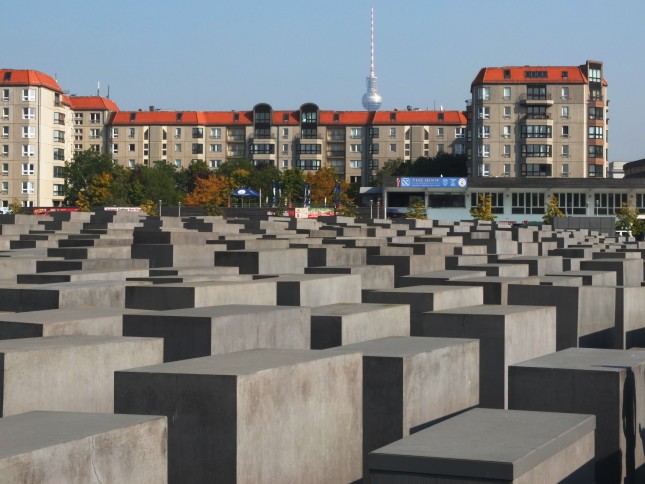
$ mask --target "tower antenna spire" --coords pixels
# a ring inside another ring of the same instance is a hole
[[[377,83],[377,78],[375,74],[374,63],[374,6],[372,2],[371,11],[371,45],[370,72],[366,80],[367,90],[362,98],[362,103],[365,109],[370,112],[377,111],[381,106],[382,102],[382,98],[378,92]]]

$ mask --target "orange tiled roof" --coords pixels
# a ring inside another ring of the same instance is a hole
[[[319,111],[319,124],[326,126],[358,126],[370,124],[379,125],[409,125],[413,124],[426,125],[442,124],[451,125],[463,125],[467,123],[466,115],[460,111],[387,111],[379,112],[355,111]],[[252,111],[229,112],[161,111],[121,111],[114,114],[111,121],[112,125],[178,125],[245,126],[252,125]],[[299,111],[272,111],[272,124],[276,126],[299,126]],[[439,116],[442,112],[444,120],[439,122]],[[235,114],[239,116],[235,121]]]
[[[63,91],[55,79],[48,75],[38,71],[32,70],[28,70],[0,69],[0,85],[5,86],[13,85],[18,86],[42,86],[57,92],[62,93]]]
[[[119,109],[115,102],[107,98],[96,96],[72,96],[70,97],[66,97],[66,99],[72,109],[77,110],[106,110],[119,112]]]
[[[481,69],[471,84],[508,83],[556,83],[579,84],[586,83],[587,79],[581,67],[577,66],[521,66],[511,67],[508,66],[504,67],[486,67]],[[528,71],[533,72],[542,71],[547,73],[547,77],[526,77],[524,73]],[[505,78],[504,71],[509,71],[510,77]],[[563,72],[566,72],[567,77],[563,78]]]

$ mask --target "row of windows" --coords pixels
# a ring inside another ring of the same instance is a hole
[[[21,97],[22,101],[27,102],[32,102],[36,101],[36,89],[26,88],[21,90],[22,95]],[[10,89],[4,88],[2,91],[2,96],[1,101],[10,101]]]
[[[546,85],[529,85],[525,87],[527,99],[547,99],[548,95]],[[491,87],[487,86],[482,86],[477,89],[477,99],[483,101],[488,101],[491,97]],[[569,86],[561,86],[560,91],[560,98],[567,101],[570,97]],[[503,89],[503,99],[510,100],[512,95],[512,88],[506,85]]]

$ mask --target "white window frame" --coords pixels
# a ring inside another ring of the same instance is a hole
[[[484,125],[478,127],[478,138],[481,139],[489,139],[490,137],[490,126]]]
[[[504,144],[503,147],[502,156],[506,158],[510,158],[511,154],[511,149],[512,149],[510,144]]]
[[[437,130],[437,138],[439,139],[443,139],[444,135],[444,128],[442,127],[438,127]]]
[[[561,111],[561,118],[565,119],[569,119],[570,115],[569,108],[569,106],[562,106]]]
[[[504,126],[503,127],[503,132],[502,134],[503,138],[508,139],[511,137],[511,127],[510,125],[506,125]]]
[[[507,87],[509,86],[503,88],[503,99],[506,100],[510,100],[511,98],[511,87]]]
[[[563,163],[561,166],[561,172],[562,176],[569,176],[570,172],[569,167],[569,163]]]
[[[119,129],[113,126],[111,136],[113,138],[118,138],[119,133]]]
[[[1,192],[4,193],[8,193],[9,183],[8,181],[2,181],[1,188]]]
[[[101,113],[90,112],[90,124],[100,124],[101,122]]]
[[[564,138],[569,138],[569,126],[567,125],[563,126],[561,126],[561,136]]]
[[[117,144],[112,144],[111,147],[111,153],[114,154],[118,154],[119,150],[119,145]]]
[[[510,177],[511,175],[511,164],[509,163],[505,163],[503,166],[503,176]]]
[[[7,144],[3,145],[2,146],[2,151],[0,154],[0,156],[7,157],[9,156],[9,145],[5,145]]]
[[[288,143],[284,143],[283,145],[282,143],[282,153],[284,154],[288,153],[289,144]]]
[[[478,108],[478,119],[490,119],[490,107],[486,106],[482,106]]]
[[[2,129],[2,138],[9,138],[10,128],[9,126],[3,126]]]
[[[2,90],[2,101],[9,101],[10,99],[10,90],[6,88]]]
[[[7,107],[3,107],[2,110],[2,119],[9,119],[10,113],[9,108]]]
[[[561,87],[561,98],[564,100],[568,100],[569,98],[569,88],[568,86],[565,86]]]
[[[354,169],[362,169],[362,160],[350,160],[349,163],[349,168]]]
[[[128,167],[130,168],[134,168],[136,164],[136,160],[132,159],[129,159],[128,163]]]
[[[21,193],[24,194],[34,194],[35,191],[34,186],[34,182],[30,181],[23,181],[21,184]]]
[[[353,153],[358,153],[362,152],[362,144],[350,144],[350,152]]]
[[[34,102],[36,99],[36,91],[35,89],[25,88],[26,89],[22,89],[22,101],[27,102]]]
[[[289,129],[287,128],[282,128],[282,137],[283,139],[287,139],[289,136]]]
[[[35,165],[32,163],[22,163],[21,166],[21,173],[23,176],[34,175],[35,171]]]
[[[512,114],[511,106],[504,106],[503,109],[503,118],[506,119],[510,119]]]
[[[35,119],[36,113],[36,108],[30,107],[24,107],[22,111],[22,119],[26,120],[27,119]]]
[[[455,138],[458,139],[463,139],[465,136],[465,128],[463,127],[457,127],[459,128],[455,128]]]
[[[175,138],[179,139],[180,138],[182,137],[182,128],[175,128]]]
[[[36,127],[34,126],[23,126],[22,129],[22,138],[25,139],[34,139],[36,136]]]
[[[486,101],[490,100],[490,89],[492,89],[488,86],[482,86],[478,88],[477,92],[478,98],[476,99]]]
[[[490,157],[490,145],[488,144],[479,144],[478,147],[478,157],[482,158],[486,158]]]
[[[561,148],[561,156],[564,157],[568,157],[570,156],[569,145],[562,145]]]
[[[22,145],[22,156],[25,157],[31,157],[35,156],[35,149],[34,145]]]
[[[390,127],[389,130],[389,136],[392,138],[396,137],[396,127]]]
[[[216,139],[221,139],[221,128],[210,128],[210,137]]]
[[[490,176],[490,163],[482,163],[478,165],[478,176],[485,177],[486,177]]]

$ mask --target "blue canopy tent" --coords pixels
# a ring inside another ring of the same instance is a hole
[[[231,195],[233,197],[238,197],[242,199],[242,206],[244,198],[249,198],[258,197],[258,204],[260,204],[261,195],[253,189],[246,187],[241,187],[234,190]],[[250,202],[249,205],[250,207]]]

